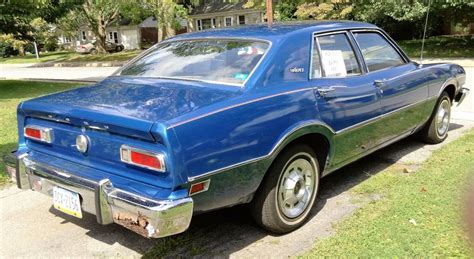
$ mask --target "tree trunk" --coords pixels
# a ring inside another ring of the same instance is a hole
[[[99,18],[99,24],[96,36],[97,38],[96,48],[98,53],[104,53],[108,52],[106,50],[106,28],[105,23],[103,19]]]

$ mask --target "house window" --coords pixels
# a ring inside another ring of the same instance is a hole
[[[109,32],[109,41],[111,42],[118,43],[118,32],[116,31],[111,32],[113,31]]]
[[[86,33],[87,32],[83,31],[81,33],[81,37],[83,41],[86,41],[87,40]]]
[[[64,41],[65,43],[69,43],[73,41],[72,40],[71,37],[67,36],[68,37],[64,37]]]
[[[198,19],[197,22],[197,29],[198,31],[203,30],[214,28],[215,28],[216,21],[215,18],[210,18],[206,19]]]
[[[245,15],[239,15],[238,18],[238,24],[241,25],[245,25]]]
[[[225,17],[224,20],[224,26],[232,26],[233,24],[233,17]]]

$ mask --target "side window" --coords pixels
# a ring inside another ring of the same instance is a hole
[[[354,36],[359,46],[363,56],[369,72],[400,65],[405,63],[403,59],[392,45],[382,36],[378,33],[374,32],[362,32],[360,33],[354,33]]]
[[[311,71],[311,78],[330,77],[341,77],[357,75],[361,75],[361,70],[353,49],[345,33],[340,33],[329,35],[316,37],[313,52]]]

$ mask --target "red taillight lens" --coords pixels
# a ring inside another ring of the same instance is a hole
[[[142,165],[154,168],[161,169],[162,167],[160,160],[155,156],[148,155],[143,153],[140,153],[135,151],[131,151],[131,161],[136,164]]]
[[[25,136],[36,139],[41,140],[41,131],[38,129],[29,128],[25,128]]]
[[[53,129],[36,126],[28,126],[24,128],[24,136],[28,138],[43,142],[50,143],[52,142],[52,130]]]
[[[164,155],[160,153],[151,152],[123,145],[120,152],[121,160],[126,163],[138,166],[161,172],[165,172],[166,168],[164,160]]]

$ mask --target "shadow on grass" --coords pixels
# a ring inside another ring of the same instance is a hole
[[[215,211],[200,215],[194,216],[190,228],[182,234],[160,239],[147,239],[140,236],[115,224],[104,226],[98,225],[94,215],[85,215],[83,220],[73,218],[58,212],[53,208],[49,211],[58,216],[64,218],[64,222],[71,222],[89,231],[87,235],[95,239],[108,244],[118,243],[140,253],[144,253],[146,258],[167,257],[174,257],[211,256],[226,257],[255,243],[267,236],[276,236],[259,228],[253,221],[246,205],[240,205],[234,207]],[[318,214],[325,206],[328,200],[349,190],[394,164],[400,158],[425,146],[414,137],[409,137],[378,151],[371,155],[345,167],[322,179],[318,199],[311,213],[309,220],[317,220],[325,215]],[[452,124],[451,130],[457,129],[464,126],[457,124]]]

